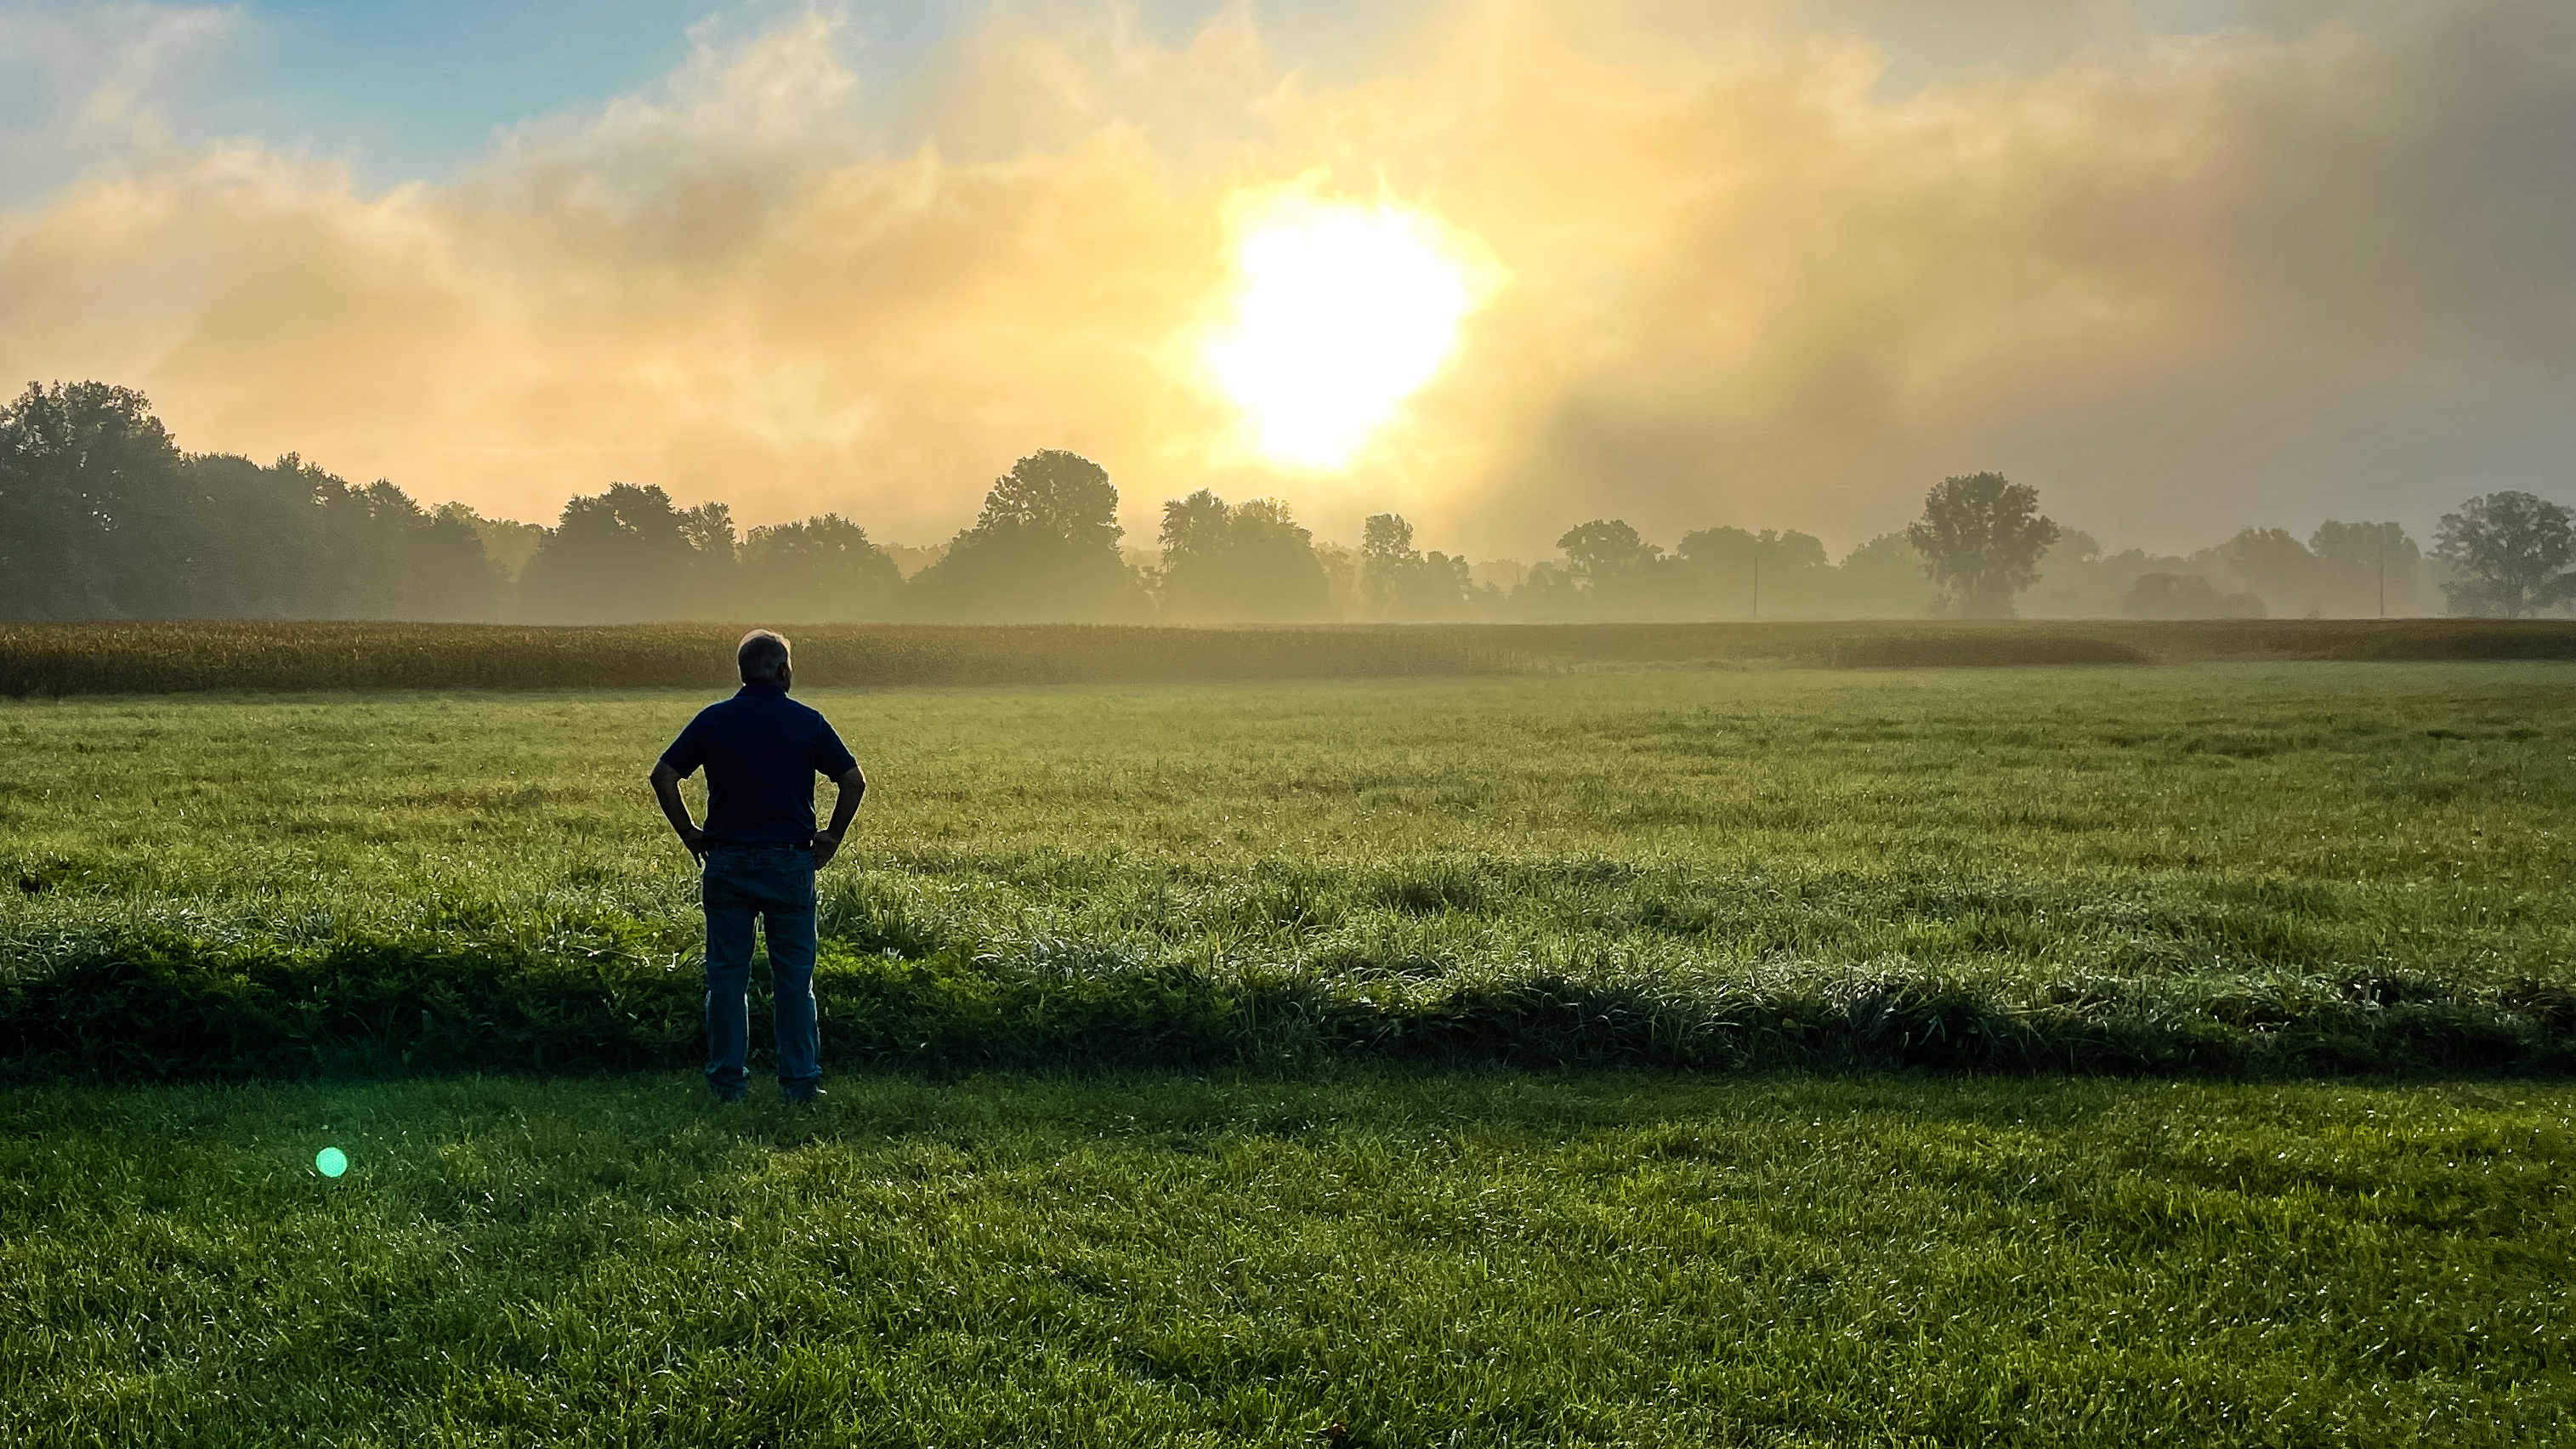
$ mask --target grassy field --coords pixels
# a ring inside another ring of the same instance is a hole
[[[698,1049],[694,883],[641,778],[701,692],[141,694],[0,703],[0,1057],[19,1084],[0,1088],[0,1443],[55,1444],[969,1444],[2492,1445],[2564,1441],[2575,1409],[2575,906],[2568,898],[2576,664],[2526,662],[1804,672],[1683,669],[1309,682],[799,690],[835,718],[877,784],[824,900],[825,1104],[716,1108],[687,1069]],[[335,1183],[310,1167],[327,1144],[356,1164]]]
[[[1925,1063],[2023,1068],[2563,1070],[2576,1059],[2576,907],[2565,892],[2576,781],[2576,667],[2529,663],[1877,672],[1699,671],[1211,686],[802,691],[836,719],[877,782],[852,849],[826,879],[825,1032],[839,1060],[948,1071],[1090,1063],[1254,1067],[1357,1054],[1698,1065]],[[0,892],[0,1055],[60,1068],[308,1071],[354,1054],[375,1064],[636,1067],[686,1061],[695,1035],[693,877],[640,778],[703,695],[592,692],[115,698],[1,705]]]
[[[1856,1079],[1365,1075],[1310,1083],[1155,1078],[1068,1083],[837,1081],[820,1111],[714,1107],[676,1073],[595,1080],[0,1091],[0,1439],[19,1445],[1137,1445],[2521,1445],[2565,1442],[2576,1407],[2576,1313],[2566,1269],[2576,1248],[2576,1089],[2527,1083],[2405,1088]],[[308,1165],[326,1143],[354,1162],[336,1183]]]

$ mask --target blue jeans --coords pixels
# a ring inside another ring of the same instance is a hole
[[[702,902],[706,921],[705,1002],[708,1055],[705,1076],[716,1096],[730,1100],[746,1093],[748,1037],[747,994],[756,918],[763,923],[771,966],[778,1073],[782,1096],[790,1101],[812,1097],[820,1080],[818,1020],[812,981],[816,955],[816,888],[812,850],[802,845],[716,845],[705,854],[702,878]]]

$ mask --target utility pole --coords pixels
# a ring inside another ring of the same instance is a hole
[[[1762,553],[1761,545],[1757,542],[1753,557],[1751,619],[1758,622],[1759,608],[1760,565]]]

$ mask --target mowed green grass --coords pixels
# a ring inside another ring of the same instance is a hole
[[[0,1443],[1313,1444],[1335,1422],[1358,1444],[2513,1444],[2564,1441],[2575,1405],[2569,1086],[2558,1082],[2236,1085],[2105,1080],[1413,1074],[1325,1065],[1314,1075],[909,1081],[833,1064],[822,1110],[715,1109],[688,1075],[285,1086],[19,1087],[0,1092]],[[2006,996],[2096,979],[2172,994],[2259,981],[2291,993],[2411,975],[2465,990],[2571,980],[2566,821],[2576,782],[2576,668],[2539,665],[2319,665],[1817,674],[1674,671],[1500,680],[816,693],[876,779],[860,832],[826,880],[828,949],[1309,975],[1376,998],[1552,973],[1724,984],[1873,975],[1971,980]],[[510,935],[582,952],[616,919],[680,972],[695,965],[692,877],[641,779],[696,697],[610,694],[105,698],[1,706],[0,967],[33,974],[86,938],[132,930],[323,951],[335,942]],[[325,1144],[356,1163],[336,1184],[309,1168]]]
[[[2576,1405],[2572,1089],[2524,1082],[2402,1088],[1971,1080],[1357,1075],[1323,1083],[1126,1079],[1077,1083],[837,1081],[821,1110],[714,1106],[676,1074],[574,1081],[456,1080],[358,1086],[24,1089],[0,1093],[0,1440],[20,1445],[517,1444],[1318,1444],[1335,1423],[1358,1445],[2516,1445],[2566,1442]],[[336,1183],[309,1167],[324,1144],[354,1163]]]
[[[2332,982],[2406,975],[2468,988],[2567,982],[2576,939],[2569,818],[2576,801],[2576,665],[2295,665],[1853,673],[1664,671],[1525,679],[817,692],[875,782],[858,831],[826,880],[827,926],[868,954],[944,943],[1017,958],[1052,951],[1385,981],[1391,990],[1527,975],[1939,974],[2029,991],[2085,980]],[[674,962],[695,950],[694,878],[642,784],[650,761],[704,699],[670,693],[135,697],[0,705],[0,881],[0,947],[20,970],[84,930],[146,921],[200,937],[309,942],[420,931],[544,933],[571,919],[633,918]]]

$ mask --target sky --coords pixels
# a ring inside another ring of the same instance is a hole
[[[1993,469],[2038,488],[2046,512],[2113,545],[2188,551],[2243,528],[2393,517],[2422,537],[2467,495],[2514,487],[2576,504],[2576,7],[2540,0],[2445,3],[1566,0],[707,5],[706,0],[202,5],[0,0],[0,376],[137,386],[189,450],[301,456],[347,477],[536,522],[616,480],[729,503],[746,526],[838,510],[889,542],[945,539],[1018,455],[1071,447],[1111,470],[1134,544],[1149,542],[1161,502],[1196,488],[1285,499],[1321,537],[1355,541],[1366,513],[1403,512],[1424,546],[1531,560],[1575,522],[1621,516],[1661,544],[1708,525],[1805,529],[1839,552],[1905,523],[1942,476]]]

